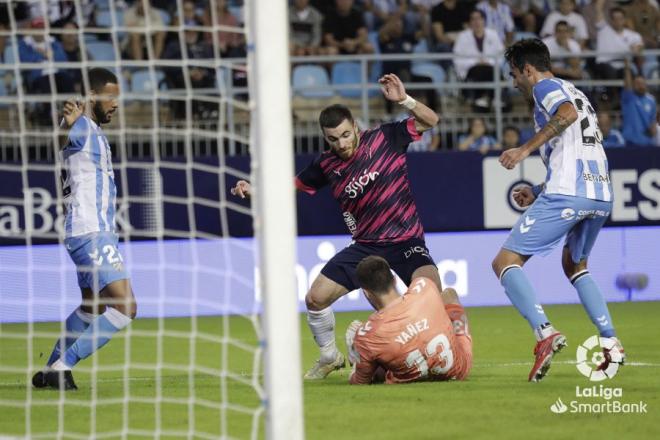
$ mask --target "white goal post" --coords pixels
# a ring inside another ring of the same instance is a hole
[[[252,148],[252,175],[257,188],[253,200],[255,212],[255,230],[259,244],[259,256],[261,275],[261,288],[264,293],[264,314],[266,390],[268,401],[266,405],[267,438],[297,440],[303,438],[300,330],[294,271],[296,224],[293,182],[293,146],[288,38],[288,7],[286,1],[254,0],[249,12],[248,51],[251,82]]]

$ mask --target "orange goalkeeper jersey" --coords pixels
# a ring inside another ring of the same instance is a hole
[[[358,329],[353,342],[353,356],[358,359],[350,379],[352,384],[363,384],[372,383],[377,369],[381,366],[385,371],[385,383],[400,383],[421,380],[440,380],[463,379],[468,375],[472,361],[472,345],[463,308],[457,304],[444,305],[435,283],[428,278],[418,278],[413,280],[409,289],[401,298],[379,311],[372,314],[367,321]]]

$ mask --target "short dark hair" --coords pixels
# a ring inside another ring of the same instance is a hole
[[[503,132],[509,131],[513,131],[520,135],[520,131],[517,127],[513,126],[507,126],[503,128]]]
[[[118,80],[116,75],[112,72],[104,68],[91,68],[88,73],[89,83],[91,90],[97,93],[101,91],[105,85],[109,83],[114,84],[118,84]]]
[[[522,71],[525,64],[529,64],[534,67],[540,72],[545,72],[550,70],[551,66],[549,51],[546,45],[540,39],[524,39],[515,43],[506,49],[505,53],[505,57],[510,66],[514,67]]]
[[[360,287],[367,290],[372,293],[377,294],[386,294],[394,285],[395,281],[390,269],[390,266],[384,258],[377,256],[367,256],[357,265],[356,274]]]
[[[325,128],[334,128],[341,124],[345,119],[352,123],[354,122],[350,109],[343,105],[339,104],[335,104],[325,108],[320,114],[319,119],[319,123],[322,129]]]
[[[564,26],[569,27],[569,26],[568,22],[564,20],[559,20],[555,25],[555,30],[560,26]]]
[[[612,7],[609,11],[609,16],[612,17],[613,17],[614,14],[618,12],[625,16],[626,16],[626,13],[624,9],[619,7]]]
[[[471,19],[473,13],[479,13],[484,20],[488,19],[487,18],[486,14],[483,10],[474,8],[476,9],[474,9],[471,10],[468,17]]]

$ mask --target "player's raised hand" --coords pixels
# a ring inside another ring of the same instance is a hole
[[[251,193],[251,187],[250,183],[244,180],[239,180],[234,187],[230,190],[232,195],[235,195],[243,199],[250,197]]]
[[[65,124],[67,128],[72,127],[76,120],[83,114],[84,110],[84,103],[80,102],[75,99],[70,99],[65,102],[63,109],[63,115]]]
[[[378,80],[381,86],[381,90],[386,99],[390,101],[397,102],[403,101],[407,97],[403,82],[399,79],[397,75],[393,74],[386,74]]]
[[[534,194],[530,186],[522,186],[514,189],[513,193],[513,197],[515,201],[521,208],[529,205],[534,202],[535,198]]]
[[[499,161],[505,168],[509,169],[513,169],[516,165],[527,157],[529,153],[525,150],[520,147],[516,148],[512,148],[504,151],[500,156]]]

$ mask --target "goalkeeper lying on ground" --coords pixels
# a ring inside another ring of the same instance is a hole
[[[387,261],[378,256],[368,256],[357,265],[357,277],[367,299],[376,310],[365,323],[354,321],[349,325],[346,336],[350,362],[355,366],[350,378],[350,384],[367,384],[384,381],[388,384],[427,380],[464,380],[468,375],[472,365],[472,343],[466,315],[454,290],[449,288],[440,293],[432,281],[422,277],[413,280],[407,292],[402,296],[397,293],[394,279]]]

